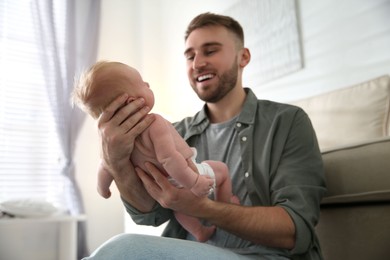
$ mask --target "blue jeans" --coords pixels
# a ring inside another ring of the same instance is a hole
[[[144,259],[147,260],[156,259],[163,260],[167,259],[172,260],[177,259],[196,260],[200,259],[227,260],[239,260],[262,259],[287,259],[273,256],[268,256],[261,257],[257,255],[243,255],[237,254],[229,250],[202,243],[192,241],[177,239],[154,236],[131,234],[121,234],[110,239],[93,252],[90,257],[83,258],[83,260],[127,260],[131,259],[138,260]]]

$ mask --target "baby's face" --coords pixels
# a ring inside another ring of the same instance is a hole
[[[135,99],[140,97],[144,98],[147,106],[151,109],[154,105],[154,95],[148,83],[144,82],[139,72],[135,69],[125,65],[123,65],[117,70],[123,78],[126,84],[121,84],[120,89],[123,93],[127,93],[130,97]]]
[[[94,93],[94,97],[91,103],[91,107],[102,107],[103,109],[111,103],[116,98],[120,95],[126,93],[129,95],[129,101],[134,100],[141,97],[145,99],[145,104],[151,109],[154,105],[154,95],[147,82],[144,82],[139,72],[133,68],[123,64],[113,64],[100,73],[96,80],[97,84]]]

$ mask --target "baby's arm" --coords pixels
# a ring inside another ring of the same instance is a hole
[[[169,175],[173,178],[180,184],[188,189],[192,189],[196,185],[197,189],[192,191],[197,195],[200,196],[206,195],[213,184],[213,180],[205,176],[201,176],[195,171],[188,164],[192,163],[191,158],[193,153],[190,147],[185,142],[171,125],[170,123],[161,117],[157,118],[149,129],[149,135],[153,143],[157,159],[162,165]]]
[[[109,172],[101,166],[101,163],[98,170],[98,172],[97,189],[99,194],[103,197],[105,198],[109,198],[111,195],[110,189],[109,188],[113,180],[113,178]]]

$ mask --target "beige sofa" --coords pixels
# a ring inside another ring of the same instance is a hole
[[[360,84],[298,101],[292,103],[303,108],[308,114],[316,131],[323,157],[328,191],[321,204],[321,216],[317,229],[325,259],[329,260],[390,259],[390,77],[386,75]]]

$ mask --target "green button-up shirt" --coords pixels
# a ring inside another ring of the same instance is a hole
[[[250,89],[246,89],[247,96],[241,112],[237,120],[240,142],[242,166],[245,177],[245,181],[253,206],[276,206],[283,207],[289,214],[293,220],[296,230],[296,241],[295,248],[289,252],[292,259],[322,259],[320,247],[314,228],[319,219],[320,209],[320,202],[326,190],[323,169],[322,159],[315,133],[307,114],[301,109],[295,106],[258,99]],[[169,220],[170,221],[162,236],[185,238],[187,233],[174,218],[173,212],[158,205],[150,212],[143,215],[125,202],[125,207],[136,223],[140,224],[157,226]],[[209,124],[205,107],[193,117],[188,117],[175,124],[176,129],[180,133],[190,146],[195,147],[199,145],[198,140]]]

